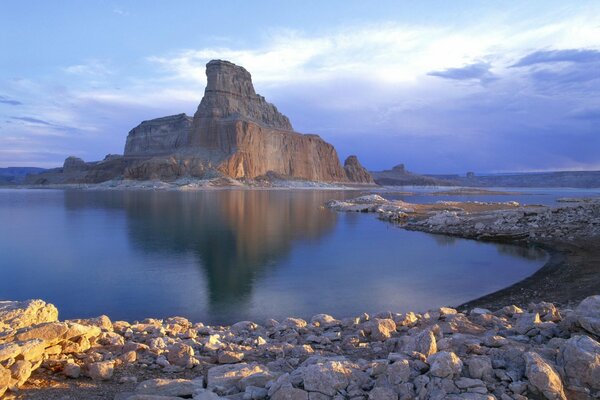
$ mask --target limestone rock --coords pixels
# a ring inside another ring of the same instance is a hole
[[[16,387],[20,387],[28,380],[31,375],[32,371],[32,365],[30,362],[23,360],[19,360],[14,363],[10,368],[12,378],[15,380]]]
[[[346,175],[347,179],[352,182],[361,183],[374,184],[374,181],[371,175],[360,163],[356,155],[351,155],[345,160],[344,164],[344,168]]]
[[[53,322],[58,320],[58,311],[54,305],[48,304],[41,300],[28,300],[23,302],[13,301],[0,301],[0,332],[10,328],[14,330],[46,322]]]
[[[369,400],[398,400],[398,394],[390,387],[384,386],[380,386],[372,389],[369,394]]]
[[[130,156],[170,154],[179,149],[187,145],[192,124],[192,118],[184,114],[170,116],[144,121],[130,131],[127,137],[124,152],[124,156]]]
[[[569,385],[581,387],[588,386],[595,390],[600,390],[600,343],[587,336],[574,335],[561,346],[557,359],[558,364],[563,368]]]
[[[6,392],[11,382],[11,374],[10,370],[6,369],[2,366],[0,364],[0,398]]]
[[[99,362],[92,363],[88,365],[88,375],[94,380],[108,380],[112,378],[114,370],[114,363],[111,361],[103,361]]]
[[[431,330],[426,330],[418,335],[416,339],[416,351],[417,351],[423,354],[427,357],[437,352],[437,342],[435,336]]]
[[[376,318],[372,320],[365,323],[365,327],[370,333],[372,340],[379,341],[383,341],[389,339],[396,330],[396,325],[394,320],[387,318],[383,319]]]
[[[52,322],[37,325],[21,331],[16,334],[16,339],[20,341],[26,341],[32,339],[40,339],[48,343],[48,345],[56,343],[60,340],[69,329],[67,324],[59,322]]]
[[[194,380],[180,379],[164,379],[158,378],[141,382],[136,389],[136,394],[150,394],[164,396],[187,397],[191,396],[199,389],[203,389],[203,379],[199,378]]]
[[[81,373],[81,367],[73,362],[69,362],[64,366],[63,370],[63,374],[67,377],[75,379],[79,377]]]
[[[221,351],[218,355],[218,363],[221,364],[228,364],[237,363],[243,360],[244,356],[244,353],[239,352],[227,351]]]
[[[348,362],[336,361],[325,361],[327,362],[313,364],[306,367],[303,373],[304,388],[310,392],[318,392],[330,396],[334,396],[339,390],[344,389],[348,386],[353,371],[350,367]]]
[[[239,382],[244,378],[257,374],[262,374],[269,371],[267,368],[259,364],[255,363],[250,364],[246,363],[242,363],[238,364],[234,364],[213,367],[208,370],[207,377],[207,388],[211,390],[219,387],[229,389],[237,387]]]
[[[387,368],[387,374],[389,383],[395,385],[408,382],[410,377],[411,370],[410,365],[408,360],[404,359],[405,360],[399,360],[391,364]]]
[[[579,323],[585,330],[598,336],[600,336],[600,295],[594,295],[596,296],[591,296],[583,300],[578,306],[575,311]]]
[[[292,386],[287,386],[279,389],[271,396],[271,400],[309,400],[308,392],[301,389],[290,387]]]
[[[560,377],[553,367],[543,360],[537,353],[531,352],[526,352],[524,356],[526,364],[526,370],[525,374],[529,380],[529,382],[545,396],[548,400],[566,400],[566,398]]]
[[[459,357],[455,353],[443,351],[434,354],[427,358],[427,361],[430,365],[430,375],[441,378],[451,378],[459,376],[462,370],[463,364]]]
[[[171,364],[183,367],[190,368],[194,365],[194,351],[192,347],[184,343],[178,343],[180,342],[174,344],[168,348],[167,359]]]

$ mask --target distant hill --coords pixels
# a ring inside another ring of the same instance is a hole
[[[27,175],[32,174],[38,174],[46,171],[48,169],[33,167],[8,167],[4,168],[0,168],[0,185],[9,185],[20,184],[24,182]]]
[[[485,175],[479,176],[471,173],[468,177],[461,177],[455,180],[460,186],[481,187],[561,187],[584,188],[600,188],[600,171],[557,171],[553,172],[529,173],[518,173],[496,174]]]
[[[418,174],[407,171],[404,164],[400,164],[389,170],[370,172],[377,184],[387,186],[453,186],[476,187],[560,187],[583,188],[600,188],[600,171],[561,171],[528,173],[524,172],[478,175],[472,172],[462,176],[455,174]]]
[[[371,175],[377,184],[387,186],[456,186],[457,184],[453,180],[447,179],[442,179],[434,177],[412,173],[406,170],[404,164],[399,164],[390,170],[378,171],[370,171]]]

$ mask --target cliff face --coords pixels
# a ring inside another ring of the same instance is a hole
[[[249,73],[243,68],[226,61],[215,60],[207,64],[207,85],[204,96],[195,115],[189,143],[190,147],[199,147],[215,151],[221,154],[217,169],[234,178],[254,178],[272,172],[291,177],[318,181],[335,182],[348,181],[345,172],[341,166],[335,148],[316,135],[305,135],[294,132],[288,119],[262,97],[256,94]]]
[[[142,123],[130,131],[127,137],[124,152],[124,156],[132,156],[164,154],[169,154],[187,145],[192,122],[192,118],[183,113],[177,115],[164,117],[142,122]]]

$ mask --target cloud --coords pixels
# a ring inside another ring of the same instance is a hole
[[[70,74],[79,75],[85,75],[97,77],[106,76],[112,73],[111,69],[104,63],[100,61],[96,60],[92,60],[85,63],[68,66],[64,68],[64,71]]]
[[[122,151],[127,132],[141,121],[182,112],[192,114],[201,99],[205,83],[205,63],[214,58],[227,59],[250,70],[257,90],[290,117],[296,130],[318,134],[335,145],[341,157],[357,152],[363,164],[372,169],[382,169],[403,162],[416,172],[481,171],[594,165],[598,157],[591,149],[600,144],[591,122],[598,120],[592,110],[600,109],[600,83],[596,72],[598,47],[592,38],[600,36],[600,26],[590,15],[565,16],[560,19],[516,25],[509,14],[462,25],[415,25],[391,23],[332,26],[318,32],[283,29],[265,29],[262,39],[250,43],[207,40],[208,45],[148,55],[121,72],[105,60],[85,60],[61,69],[71,75],[44,82],[29,80],[11,84],[0,82],[0,90],[26,102],[13,124],[0,126],[13,136],[37,139],[29,145],[32,153],[41,154],[46,147],[55,154],[57,166],[70,153],[88,160],[100,159],[104,154]],[[68,135],[68,146],[59,142],[59,135]]]
[[[514,67],[522,67],[540,64],[563,62],[580,63],[593,63],[600,62],[600,51],[589,49],[565,49],[563,50],[553,50],[537,51],[523,57],[516,63],[511,66]]]
[[[111,11],[115,14],[122,16],[129,16],[130,14],[130,13],[120,8],[115,8]]]
[[[11,116],[12,119],[26,122],[34,124],[40,124],[49,126],[53,126],[55,125],[51,123],[40,119],[29,117],[19,117]]]
[[[493,80],[497,78],[490,71],[491,66],[489,63],[481,62],[470,64],[460,68],[451,68],[440,71],[434,71],[427,73],[427,75],[440,77],[442,78],[456,80],[477,80],[481,82]]]
[[[5,104],[17,106],[15,105],[22,105],[23,103],[19,101],[3,96],[0,95],[0,103]]]

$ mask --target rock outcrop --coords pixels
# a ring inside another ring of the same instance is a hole
[[[370,171],[375,183],[381,185],[400,186],[415,185],[434,186],[438,185],[443,186],[450,186],[456,184],[449,180],[439,179],[423,175],[412,173],[407,170],[406,169],[404,164],[398,164],[390,170],[376,171]]]
[[[164,117],[142,122],[142,123],[130,131],[127,137],[124,152],[124,156],[140,156],[169,154],[187,145],[192,124],[192,118],[183,113],[177,115]]]
[[[213,159],[219,171],[233,178],[255,178],[271,172],[284,176],[309,180],[331,182],[347,182],[346,174],[341,166],[335,148],[316,135],[305,135],[294,132],[288,119],[262,97],[256,94],[248,71],[227,61],[213,60],[206,65],[207,85],[204,96],[195,114],[188,147],[206,149],[213,152]]]
[[[76,172],[87,170],[87,166],[84,160],[80,158],[74,156],[70,156],[65,159],[65,160],[63,164],[63,172],[67,173]]]
[[[356,155],[351,155],[345,160],[344,164],[344,168],[346,175],[347,179],[352,182],[371,184],[375,183],[371,175],[360,163]]]
[[[346,167],[342,167],[334,147],[316,135],[294,132],[289,119],[277,110],[275,106],[256,93],[249,72],[243,68],[227,61],[213,60],[206,65],[207,83],[204,95],[193,118],[182,114],[145,121],[130,131],[127,138],[123,157],[106,159],[101,162],[89,163],[74,157],[69,157],[62,169],[55,169],[31,179],[28,183],[95,183],[112,179],[160,180],[171,181],[183,177],[203,178],[219,175],[236,179],[251,179],[274,176],[285,178],[324,182],[341,182],[373,183],[372,179],[354,156],[347,160]]]

